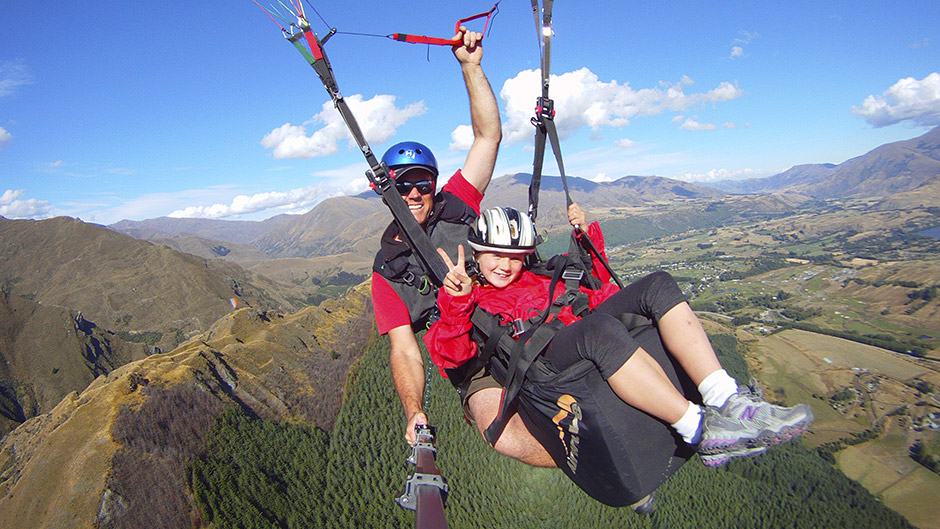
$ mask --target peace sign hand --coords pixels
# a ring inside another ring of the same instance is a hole
[[[442,249],[438,247],[437,251],[443,259],[449,270],[443,281],[443,288],[450,296],[457,297],[466,296],[472,292],[472,280],[467,274],[465,266],[465,253],[462,245],[458,245],[458,256],[456,266],[450,259],[446,252]]]

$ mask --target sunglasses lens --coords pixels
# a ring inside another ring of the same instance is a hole
[[[401,195],[408,195],[414,187],[423,195],[430,193],[433,189],[433,182],[429,180],[425,180],[417,182],[403,181],[397,181],[395,185]]]

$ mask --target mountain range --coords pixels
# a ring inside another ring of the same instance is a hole
[[[916,190],[935,181],[940,174],[940,126],[919,137],[880,146],[865,154],[838,164],[808,164],[795,166],[784,172],[767,178],[716,182],[712,185],[726,191],[738,193],[765,193],[786,191],[803,194],[818,199],[883,197],[894,194]]]
[[[782,173],[764,178],[703,183],[692,183],[655,176],[625,176],[610,182],[595,182],[575,176],[566,177],[573,200],[594,209],[672,202],[685,199],[722,197],[727,194],[787,194],[822,200],[838,198],[882,198],[903,193],[921,193],[921,202],[936,197],[940,171],[940,126],[916,138],[887,144],[839,164],[808,164],[795,166]],[[160,218],[141,221],[122,221],[108,226],[113,230],[147,240],[158,241],[173,247],[172,237],[184,234],[215,241],[248,245],[272,259],[296,257],[319,257],[346,253],[359,256],[373,253],[381,231],[373,228],[385,225],[391,218],[377,195],[371,191],[352,197],[335,197],[323,201],[306,214],[295,216],[280,215],[261,222]],[[492,179],[482,206],[507,205],[525,210],[528,206],[527,189],[532,175],[519,173]],[[558,176],[543,175],[541,183],[539,211],[542,218],[540,228],[551,229],[565,222],[562,208],[565,203],[562,182]],[[917,201],[916,194],[909,197]]]

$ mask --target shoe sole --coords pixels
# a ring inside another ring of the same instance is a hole
[[[767,450],[768,446],[760,446],[758,447],[747,447],[736,450],[714,454],[705,454],[701,455],[703,464],[708,467],[717,467],[722,466],[727,463],[732,459],[744,457],[752,457],[763,453]]]
[[[640,500],[630,505],[630,508],[639,514],[650,514],[654,510],[656,505],[655,496],[655,492],[649,494]]]

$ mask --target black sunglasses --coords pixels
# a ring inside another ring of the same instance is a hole
[[[396,188],[401,195],[406,196],[410,194],[413,188],[417,188],[420,194],[425,195],[431,193],[434,189],[434,180],[423,180],[418,182],[404,181],[396,181],[395,184]]]

